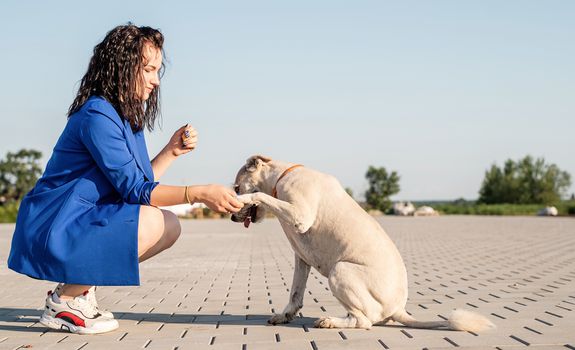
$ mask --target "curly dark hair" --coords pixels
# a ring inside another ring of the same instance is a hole
[[[95,95],[103,97],[112,104],[121,117],[129,121],[133,130],[142,130],[145,126],[149,131],[153,130],[156,119],[160,113],[160,96],[159,85],[154,88],[145,102],[141,101],[136,92],[137,86],[143,82],[142,70],[145,64],[143,54],[143,50],[146,42],[152,45],[163,53],[163,35],[159,30],[145,26],[139,27],[129,23],[125,25],[118,26],[108,32],[102,42],[95,46],[87,71],[82,79],[76,96],[68,111],[68,117],[80,109],[90,96]],[[160,77],[164,74],[164,62],[160,69]]]

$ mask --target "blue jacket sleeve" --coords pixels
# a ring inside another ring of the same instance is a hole
[[[84,144],[92,156],[98,166],[126,203],[150,205],[150,199],[152,191],[159,183],[146,180],[144,172],[138,167],[133,155],[129,150],[122,126],[105,114],[92,109],[84,119],[80,128],[80,135]]]

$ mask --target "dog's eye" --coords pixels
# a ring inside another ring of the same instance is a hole
[[[240,187],[238,186],[240,185],[234,185],[234,190],[236,194],[239,194]]]

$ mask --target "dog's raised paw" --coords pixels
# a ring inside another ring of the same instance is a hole
[[[293,317],[291,318],[284,314],[274,314],[268,321],[268,323],[273,325],[280,324],[284,324],[289,322]]]
[[[332,320],[328,317],[318,318],[314,323],[314,327],[317,328],[335,328],[335,326]]]
[[[252,204],[254,204],[254,201],[253,194],[244,194],[236,196],[238,197],[235,198],[242,203],[247,205]]]

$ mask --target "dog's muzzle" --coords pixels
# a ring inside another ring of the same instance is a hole
[[[255,222],[257,219],[257,205],[251,205],[245,209],[239,210],[241,211],[231,216],[231,220],[235,222],[242,222],[244,223],[244,227],[248,228],[251,222]]]

